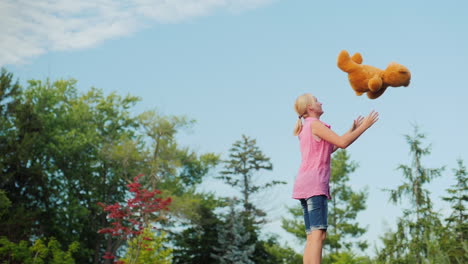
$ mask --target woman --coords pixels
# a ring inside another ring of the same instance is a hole
[[[320,120],[320,116],[323,114],[322,103],[318,102],[316,97],[309,94],[303,94],[296,99],[295,108],[299,118],[294,129],[294,135],[298,136],[300,143],[300,148],[302,160],[295,182],[293,192],[293,198],[300,200],[304,213],[304,220],[307,236],[307,240],[304,252],[303,261],[304,264],[317,264],[321,263],[323,242],[326,236],[328,208],[327,205],[327,199],[331,199],[329,187],[331,154],[338,148],[345,149],[350,145],[361,135],[378,120],[378,113],[373,111],[365,118],[360,116],[354,121],[351,129],[346,133],[340,136],[331,130],[329,125]]]

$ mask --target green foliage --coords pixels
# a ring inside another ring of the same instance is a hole
[[[130,116],[128,110],[138,99],[130,96],[123,98],[114,94],[104,97],[101,91],[94,89],[83,95],[78,94],[75,80],[61,80],[51,83],[31,80],[28,87],[16,96],[17,103],[9,114],[9,119],[14,121],[9,134],[3,135],[2,142],[6,142],[5,148],[9,152],[2,155],[1,166],[5,172],[0,183],[0,188],[5,190],[9,198],[13,203],[6,224],[1,227],[7,230],[4,234],[16,241],[36,236],[55,236],[63,245],[79,239],[83,246],[79,253],[78,259],[82,262],[91,262],[92,254],[101,242],[97,236],[96,232],[105,219],[97,210],[96,201],[111,202],[122,199],[125,193],[121,191],[126,184],[125,178],[121,176],[125,170],[124,165],[113,161],[105,152],[106,146],[120,144],[131,139],[135,123]]]
[[[188,228],[179,233],[174,236],[174,263],[195,263],[214,264],[218,262],[216,260],[212,255],[216,253],[214,249],[219,247],[217,227],[223,223],[215,213],[215,210],[226,204],[222,201],[216,199],[213,194],[203,194],[203,196],[198,198],[201,202],[193,205],[195,212],[199,217],[194,217],[187,223]]]
[[[164,116],[159,114],[155,111],[147,111],[139,115],[138,119],[143,133],[148,139],[151,142],[147,149],[149,156],[147,157],[148,171],[144,172],[149,178],[149,184],[153,185],[159,182],[167,183],[168,187],[175,183],[178,188],[180,185],[189,186],[193,186],[200,183],[203,176],[208,172],[209,168],[217,164],[218,156],[211,153],[198,157],[195,152],[190,151],[188,148],[183,148],[178,145],[176,141],[176,134],[180,131],[190,127],[196,122],[184,116],[179,117],[175,116]],[[179,194],[183,192],[183,188],[181,189],[174,188],[174,193]]]
[[[76,257],[79,263],[98,263],[104,251],[113,251],[107,246],[113,242],[98,235],[96,231],[107,225],[107,219],[96,204],[98,201],[108,204],[125,201],[126,192],[125,186],[132,177],[141,173],[152,172],[159,185],[165,188],[164,192],[178,200],[181,210],[171,211],[178,217],[198,217],[184,201],[194,190],[208,170],[217,164],[219,157],[212,153],[199,154],[177,145],[174,137],[177,131],[194,122],[183,117],[168,117],[150,113],[133,116],[131,109],[140,99],[129,95],[124,97],[112,93],[105,96],[101,90],[93,88],[81,94],[77,89],[75,80],[42,81],[30,80],[26,89],[22,89],[17,82],[13,82],[13,75],[3,70],[0,77],[0,165],[1,174],[0,189],[4,190],[11,205],[1,218],[0,232],[13,241],[28,240],[35,237],[46,237],[54,235],[60,243],[67,244],[80,239],[81,248]]]
[[[328,224],[330,227],[327,231],[327,238],[324,245],[325,249],[332,254],[338,254],[341,250],[350,251],[355,247],[362,251],[367,248],[367,242],[358,240],[358,238],[364,234],[366,229],[360,226],[356,220],[357,214],[366,208],[365,204],[367,197],[367,191],[355,191],[347,184],[349,181],[349,175],[356,170],[357,166],[355,162],[350,161],[350,157],[346,150],[339,150],[332,156],[331,169],[330,187],[332,199],[328,204]]]
[[[463,161],[459,159],[457,162],[459,168],[453,169],[456,183],[446,190],[449,196],[442,198],[451,205],[452,211],[449,217],[446,218],[447,226],[443,241],[445,242],[443,247],[451,261],[450,263],[468,263],[468,243],[467,239],[468,235],[468,222],[466,208],[466,203],[468,200],[467,170],[463,163]]]
[[[457,160],[458,168],[454,169],[456,184],[447,190],[448,195],[452,196],[444,197],[443,199],[451,204],[452,208],[452,212],[450,216],[446,220],[449,225],[453,227],[456,234],[456,238],[461,241],[467,238],[468,226],[467,217],[465,203],[468,202],[468,186],[467,182],[468,180],[466,167],[464,165],[462,160]]]
[[[45,239],[37,239],[32,246],[27,241],[21,241],[18,243],[14,243],[10,241],[5,237],[0,237],[0,262],[7,264],[14,264],[18,263],[27,264],[74,264],[75,262],[73,254],[77,252],[79,247],[79,243],[75,241],[70,244],[67,251],[63,251],[59,242],[55,238]]]
[[[354,254],[348,251],[343,251],[338,253],[325,256],[322,261],[323,264],[371,264],[372,262],[370,258],[357,256]]]
[[[442,224],[437,213],[433,211],[429,191],[424,187],[434,178],[439,176],[444,168],[425,168],[422,163],[422,157],[430,154],[430,147],[422,147],[422,141],[426,136],[419,132],[416,126],[413,136],[406,136],[407,143],[410,147],[410,153],[412,157],[412,165],[401,165],[397,168],[403,172],[404,182],[394,190],[389,190],[390,194],[390,200],[396,204],[406,197],[409,201],[412,207],[408,209],[403,210],[403,216],[397,220],[397,228],[396,232],[388,231],[382,238],[385,247],[378,252],[377,259],[380,263],[445,263],[445,253],[442,249],[443,242],[440,238],[444,231]],[[433,262],[437,260],[440,262]]]
[[[243,227],[249,238],[244,242],[248,245],[252,245],[254,250],[253,257],[249,260],[258,263],[264,263],[265,260],[271,260],[276,257],[272,255],[273,245],[268,246],[265,241],[261,241],[259,237],[261,225],[265,222],[266,213],[252,203],[252,197],[260,192],[280,184],[285,184],[285,182],[273,180],[265,181],[256,174],[261,170],[272,170],[273,166],[269,159],[260,149],[257,145],[256,140],[242,134],[242,139],[234,142],[229,151],[229,159],[223,161],[225,167],[217,178],[222,180],[227,184],[241,192],[241,202],[243,206],[242,219]],[[269,252],[267,248],[271,249]]]
[[[26,209],[15,201],[19,199],[24,200],[25,197],[18,197],[13,190],[8,186],[14,183],[15,173],[19,161],[23,155],[29,151],[27,148],[22,148],[21,154],[17,150],[16,142],[19,136],[16,125],[17,121],[17,110],[19,105],[22,89],[17,81],[13,82],[13,75],[2,68],[0,76],[0,178],[0,188],[2,191],[2,209],[3,216],[0,215],[0,233],[9,237],[14,237],[16,242],[22,239],[27,239],[27,234],[23,227],[31,225],[31,219],[33,219],[37,211],[32,208]],[[24,125],[21,129],[28,129]],[[34,122],[31,118],[29,122]]]
[[[217,227],[219,247],[214,248],[216,253],[211,256],[221,264],[253,264],[252,258],[255,250],[255,244],[249,243],[250,239],[250,233],[245,229],[244,218],[240,212],[236,211],[234,203],[233,201],[230,205],[230,212],[225,217],[225,222]]]
[[[256,184],[255,180],[258,176],[254,178],[254,173],[263,170],[272,170],[273,166],[269,159],[259,148],[256,144],[256,140],[243,135],[242,134],[242,139],[234,142],[230,150],[229,159],[224,161],[224,169],[217,178],[222,180],[227,184],[241,191],[244,210],[249,217],[262,217],[266,214],[261,210],[256,208],[251,201],[251,196],[263,190],[279,184],[287,184],[282,181],[272,181],[262,184]]]
[[[168,264],[172,264],[172,248],[170,248],[165,245],[168,241],[167,238],[167,234],[164,232],[155,232],[147,228],[146,228],[141,235],[130,240],[128,244],[128,249],[124,259],[123,260],[128,264],[144,264],[149,263]]]
[[[177,133],[192,126],[195,121],[183,116],[179,117],[175,116],[166,116],[159,114],[155,111],[148,111],[138,115],[138,121],[141,129],[141,133],[147,143],[144,147],[145,157],[143,161],[145,166],[141,168],[141,172],[146,175],[146,185],[154,188],[157,185],[159,189],[163,190],[165,196],[171,196],[173,199],[170,209],[170,213],[180,219],[186,219],[190,220],[199,216],[194,208],[200,201],[200,196],[195,195],[195,187],[200,183],[209,170],[217,165],[219,161],[219,155],[211,153],[198,154],[186,147],[182,147],[177,143],[176,138]]]
[[[8,210],[11,206],[11,202],[8,198],[5,192],[6,191],[0,190],[0,218],[7,213],[8,213]]]
[[[263,251],[264,255],[260,257],[254,256],[255,263],[258,264],[299,264],[303,263],[302,255],[296,253],[293,249],[288,246],[281,246],[276,236],[269,236],[265,241],[261,240],[257,242],[257,248],[260,247],[263,249],[261,250],[256,249],[256,251]]]
[[[0,131],[0,135],[8,134],[9,130],[4,128],[12,128],[8,125],[15,121],[10,118],[10,114],[15,111],[15,106],[18,102],[18,97],[22,90],[17,80],[15,83],[13,80],[13,74],[8,72],[3,67],[0,71],[0,116],[1,120],[0,124],[2,129]],[[0,142],[0,144],[4,144],[6,142]]]
[[[305,228],[304,224],[303,211],[302,207],[298,204],[297,206],[287,208],[288,212],[293,217],[291,218],[282,217],[282,228],[286,231],[292,234],[297,240],[300,244],[304,244],[306,241],[306,235]]]
[[[384,247],[378,250],[378,253],[376,259],[377,263],[387,264],[388,263],[403,264],[412,263],[408,261],[414,261],[411,256],[407,254],[408,246],[408,242],[407,242],[404,223],[402,221],[398,221],[396,231],[388,230],[381,238]]]
[[[390,190],[390,197],[392,202],[396,203],[400,201],[404,195],[406,196],[415,208],[417,216],[419,216],[419,211],[426,205],[430,205],[431,203],[429,196],[429,192],[424,188],[424,185],[429,183],[433,179],[440,176],[444,168],[439,168],[427,169],[422,166],[422,157],[430,154],[430,146],[426,147],[421,146],[425,135],[419,132],[418,127],[415,127],[414,135],[412,136],[406,135],[405,137],[410,148],[410,152],[412,156],[412,165],[399,165],[398,169],[402,171],[405,181],[394,190]]]

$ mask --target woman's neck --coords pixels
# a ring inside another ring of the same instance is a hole
[[[308,117],[313,118],[320,119],[321,114],[319,114],[315,112],[308,112],[306,118]]]

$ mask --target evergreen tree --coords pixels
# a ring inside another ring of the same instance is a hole
[[[245,229],[250,234],[248,244],[255,244],[255,251],[253,261],[258,262],[264,259],[269,259],[270,255],[266,250],[263,243],[259,238],[261,225],[265,223],[265,219],[266,213],[262,210],[254,205],[252,201],[253,196],[264,190],[279,184],[286,184],[282,181],[266,181],[261,179],[257,173],[261,170],[272,170],[273,166],[269,159],[260,149],[257,145],[256,140],[242,134],[242,139],[235,142],[229,150],[229,159],[224,161],[224,170],[221,171],[221,175],[216,178],[221,179],[226,183],[241,192],[241,202],[243,206],[242,216]]]
[[[289,233],[291,233],[297,240],[300,244],[304,244],[306,241],[305,225],[304,224],[303,211],[302,206],[298,205],[294,207],[289,207],[287,208],[288,212],[292,217],[292,219],[284,217],[282,217],[282,228]]]
[[[224,161],[225,165],[223,170],[218,178],[223,180],[224,182],[240,191],[242,195],[242,200],[244,211],[250,218],[261,217],[265,216],[264,212],[257,208],[252,204],[251,197],[262,190],[272,187],[279,184],[285,184],[285,182],[279,181],[271,181],[264,184],[257,184],[253,174],[260,170],[272,170],[273,168],[270,158],[263,153],[256,144],[256,140],[243,135],[242,134],[242,139],[235,142],[230,150],[229,160]]]
[[[250,233],[245,229],[244,218],[240,212],[236,211],[233,200],[230,204],[230,211],[225,217],[225,223],[217,226],[219,247],[214,248],[216,252],[211,256],[214,258],[221,264],[252,264],[256,263],[251,259],[255,250],[255,244],[249,243],[250,239]]]
[[[455,185],[451,186],[447,191],[450,196],[442,198],[451,204],[452,212],[449,217],[445,219],[447,223],[445,245],[446,251],[450,259],[451,263],[468,263],[468,243],[467,239],[468,235],[468,222],[466,210],[466,203],[468,199],[467,171],[462,160],[457,160],[458,168],[454,170],[456,181]]]
[[[426,147],[422,146],[425,135],[419,132],[416,126],[413,136],[405,135],[407,142],[410,147],[410,154],[412,158],[412,165],[399,165],[398,169],[403,172],[404,182],[394,190],[389,190],[390,194],[390,200],[396,204],[400,202],[405,198],[408,198],[411,208],[403,210],[403,216],[397,220],[397,230],[394,232],[388,231],[382,238],[385,247],[379,252],[377,258],[380,263],[414,263],[418,264],[443,258],[439,243],[440,239],[440,232],[442,225],[438,216],[433,210],[429,192],[425,187],[433,179],[441,175],[443,168],[425,168],[422,163],[422,157],[430,154],[430,146]]]
[[[301,254],[296,253],[293,249],[286,245],[285,246],[281,246],[276,235],[269,235],[265,240],[261,240],[256,243],[256,252],[263,252],[260,256],[254,255],[253,259],[256,264],[303,264],[303,259]]]
[[[331,167],[330,190],[332,198],[328,203],[328,223],[330,227],[327,233],[327,238],[324,245],[326,251],[330,254],[337,254],[341,251],[351,251],[355,245],[361,252],[367,248],[367,242],[357,239],[364,234],[367,229],[360,227],[356,219],[358,213],[366,208],[367,191],[355,191],[348,185],[349,179],[349,175],[355,171],[358,165],[354,162],[350,161],[350,157],[346,150],[338,150],[332,157]]]
[[[174,238],[174,263],[178,264],[193,263],[215,264],[219,262],[212,256],[216,253],[214,249],[220,247],[218,240],[218,232],[217,227],[223,223],[214,212],[217,208],[225,204],[218,200],[215,199],[214,195],[205,194],[200,203],[196,207],[199,218],[191,219],[188,224],[190,227],[175,235]]]

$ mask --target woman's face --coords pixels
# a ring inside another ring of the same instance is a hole
[[[322,103],[318,101],[318,100],[314,95],[313,98],[314,103],[312,107],[313,111],[319,114],[323,114]]]

